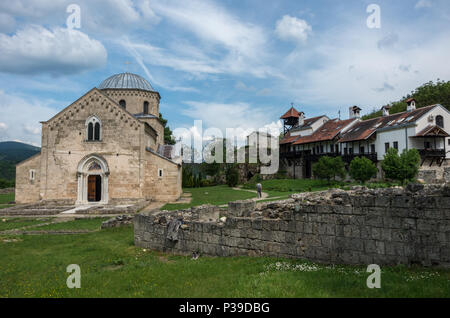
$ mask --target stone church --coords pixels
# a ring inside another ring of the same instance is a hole
[[[42,122],[42,140],[40,153],[18,164],[16,170],[16,203],[30,203],[42,201],[63,201],[75,204],[111,204],[142,200],[171,201],[179,198],[182,191],[181,180],[182,170],[180,157],[174,157],[170,147],[164,144],[164,127],[159,118],[160,94],[141,76],[127,72],[111,76],[102,82],[98,88],[94,88],[47,121]]]

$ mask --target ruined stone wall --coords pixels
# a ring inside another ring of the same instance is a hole
[[[135,217],[135,244],[140,247],[178,253],[190,253],[197,251],[203,254],[223,256],[235,256],[239,255],[299,258],[326,263],[391,265],[396,264],[416,264],[443,266],[448,267],[450,263],[450,186],[432,186],[414,185],[406,189],[398,188],[369,190],[362,188],[351,191],[333,190],[325,192],[295,195],[289,200],[265,204],[258,208],[251,202],[239,202],[230,204],[225,219],[209,221],[201,221],[192,217],[194,210],[169,212],[163,212],[156,214],[141,214]],[[182,220],[183,224],[180,228],[177,242],[167,239],[167,224],[174,218]]]

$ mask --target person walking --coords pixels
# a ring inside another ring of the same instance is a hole
[[[262,186],[259,182],[256,186],[257,190],[257,194],[258,198],[261,198],[262,196]]]

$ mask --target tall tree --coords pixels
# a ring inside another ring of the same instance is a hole
[[[413,98],[416,99],[418,108],[436,104],[440,104],[450,110],[450,81],[441,81],[439,78],[436,82],[430,81],[417,88],[409,94],[408,94],[398,101],[390,103],[391,108],[389,113],[393,114],[405,111],[407,106],[404,101],[409,98]],[[373,112],[367,115],[363,116],[364,120],[383,116],[381,110],[374,110]],[[378,109],[382,108],[380,106]]]
[[[159,118],[164,127],[164,143],[170,145],[174,145],[176,142],[171,130],[169,126],[167,126],[167,124],[168,120],[164,119],[161,113],[159,113]]]

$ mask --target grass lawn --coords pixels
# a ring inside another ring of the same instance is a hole
[[[160,209],[165,210],[170,210],[185,209],[193,206],[197,206],[205,204],[220,205],[226,204],[231,201],[242,200],[248,199],[256,197],[256,193],[251,193],[251,192],[235,190],[225,185],[208,187],[198,188],[194,188],[184,189],[185,193],[192,193],[192,199],[191,203],[181,204],[166,204]]]
[[[40,218],[36,219],[24,218],[4,218],[0,219],[0,231],[2,231],[21,228],[21,227],[37,225],[51,221],[51,218]]]
[[[266,180],[260,182],[263,188],[263,192],[267,192],[269,194],[269,198],[281,196],[284,198],[288,198],[290,194],[312,191],[321,191],[333,188],[338,188],[347,189],[352,186],[360,184],[356,183],[336,182],[330,183],[324,180],[306,179],[275,179],[273,180]],[[378,183],[369,183],[365,186],[374,188],[387,187],[398,184]],[[256,189],[256,183],[248,183],[243,185],[243,189],[249,189],[253,190]]]
[[[133,246],[133,231],[131,227],[102,230],[94,233],[74,235],[54,235],[14,236],[15,241],[4,242],[7,237],[0,237],[0,297],[199,297],[448,297],[450,293],[450,271],[400,267],[382,267],[381,289],[367,289],[366,282],[368,275],[363,267],[344,266],[332,267],[317,265],[298,260],[240,257],[231,258],[201,257],[195,261],[189,257],[164,255],[156,252],[147,252]],[[78,264],[81,269],[81,289],[66,288],[66,269],[69,264]]]
[[[36,228],[36,230],[41,230],[45,231],[52,230],[96,230],[101,228],[101,224],[110,218],[105,218],[99,217],[97,218],[87,218],[79,219],[71,221],[57,223],[51,224]]]
[[[9,207],[14,206],[8,203],[13,202],[14,202],[15,198],[15,194],[13,191],[12,193],[2,194],[0,194],[0,209]]]

